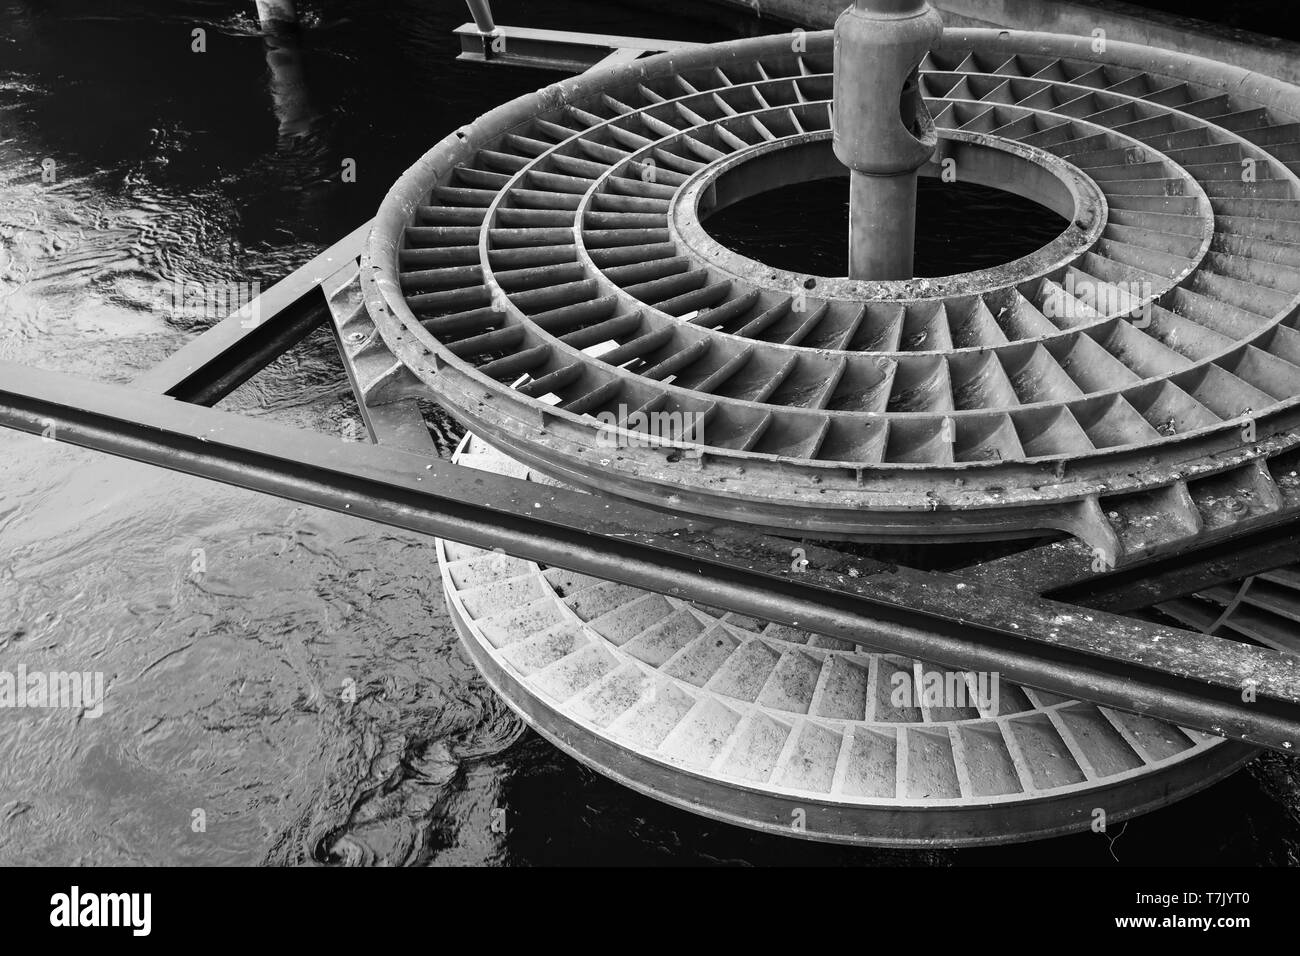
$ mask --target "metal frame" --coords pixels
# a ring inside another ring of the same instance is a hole
[[[462,52],[458,58],[469,61],[581,73],[589,69],[626,63],[648,53],[659,53],[698,45],[692,43],[613,35],[605,35],[502,26],[497,26],[493,32],[484,34],[473,24],[464,24],[455,31],[462,44]]]
[[[414,391],[372,346],[377,337],[357,293],[357,261],[370,227],[366,224],[263,294],[255,304],[209,330],[129,386],[109,385],[0,361],[0,425],[453,541],[488,548],[862,643],[867,632],[872,644],[955,668],[998,670],[1011,680],[1291,753],[1300,741],[1300,657],[1086,608],[1134,609],[1294,560],[1300,504],[1285,502],[1249,535],[1188,536],[1188,550],[1163,558],[1149,554],[1109,575],[1091,575],[1078,545],[1049,545],[960,574],[930,574],[805,545],[810,564],[804,572],[791,562],[791,542],[607,499],[595,510],[589,495],[471,471],[435,458]],[[212,409],[215,404],[316,328],[332,314],[342,357],[376,447],[348,443]],[[1041,591],[1079,602],[1065,605],[1039,596]]]
[[[897,669],[924,671],[932,665],[737,615],[480,549],[438,541],[436,548],[447,605],[467,652],[499,695],[541,734],[602,774],[682,808],[771,833],[858,845],[925,846],[1011,842],[1088,829],[1097,805],[1114,821],[1173,802],[1217,781],[1257,755],[1255,748],[1066,698],[1002,684],[998,705],[953,711],[925,704],[904,715],[882,701],[882,687],[896,680]],[[481,471],[548,482],[471,434],[451,459]],[[804,809],[804,833],[791,834],[792,811]],[[759,675],[757,695],[742,674]]]
[[[587,70],[630,62],[647,53],[668,51],[698,46],[694,43],[635,37],[525,28],[497,25],[493,16],[489,0],[466,0],[475,22],[463,24],[454,31],[461,41],[462,52],[457,59],[485,63],[581,73]]]
[[[934,369],[935,393],[955,392],[952,368],[928,352],[863,353],[792,344],[782,338],[797,321],[796,338],[843,304],[834,327],[866,308],[810,277],[823,301],[806,320],[794,315],[795,296],[752,283],[687,243],[675,213],[695,186],[709,184],[710,166],[684,154],[729,163],[700,136],[734,127],[727,145],[737,158],[806,136],[775,126],[787,94],[805,97],[803,124],[827,122],[831,36],[808,38],[808,63],[778,36],[667,55],[557,84],[499,107],[437,145],[397,182],[377,216],[362,276],[371,313],[391,349],[456,418],[519,460],[606,493],[650,503],[672,494],[685,512],[770,526],[816,537],[926,540],[1068,530],[1110,559],[1181,544],[1188,525],[1217,534],[1221,523],[1203,519],[1198,492],[1231,471],[1259,479],[1236,496],[1250,518],[1300,491],[1268,477],[1268,468],[1294,466],[1300,368],[1256,347],[1251,337],[1210,348],[1185,367],[1164,355],[1172,351],[1115,314],[1105,316],[1107,352],[1149,352],[1159,369],[1077,388],[1058,361],[1056,377],[1070,385],[1026,404],[996,389],[976,408],[900,408],[883,407],[881,381],[905,396]],[[1082,41],[988,31],[950,32],[928,75],[952,74],[968,54],[989,57],[983,78],[996,90],[1006,81],[995,65],[1024,55],[1066,58],[1080,70],[1141,67],[1149,51],[1115,43],[1103,57]],[[624,441],[617,456],[601,452],[633,411],[660,408],[722,423],[713,442],[683,437],[697,454],[665,454],[655,443]],[[1284,112],[1297,91],[1208,63],[1165,60],[1167,77],[1144,91],[1154,100],[1172,82],[1187,98],[1252,82],[1246,101]],[[987,358],[985,348],[1023,357],[1030,343],[1045,364],[1070,341],[1099,361],[1094,327],[1081,324],[999,343],[962,346],[962,361],[991,362],[1009,392],[1008,369]],[[1198,192],[1183,252],[1146,297],[1187,276],[1208,249],[1210,200],[1194,181],[1180,177],[1178,189]],[[1061,421],[1117,423],[1124,435],[1025,453],[1016,432],[1050,437]],[[847,381],[850,396],[868,382],[876,405],[828,410],[829,389]],[[650,156],[682,164],[673,183],[640,183],[638,163]],[[1193,398],[1211,380],[1239,385],[1240,394],[1216,413]],[[1157,432],[1156,396],[1185,403],[1188,425]],[[1033,134],[1093,143],[1067,111]],[[1253,302],[1281,353],[1298,333],[1272,325],[1294,317]],[[1138,142],[1099,131],[1106,145],[1088,162],[1114,176],[1115,145]],[[1248,357],[1284,383],[1235,379],[1227,369]],[[710,94],[736,100],[707,123],[687,105]],[[1096,108],[1122,116],[1148,102],[1116,93]],[[772,100],[753,113],[741,95],[756,74]],[[732,319],[755,327],[789,320],[772,342],[725,324]],[[1258,409],[1259,441],[1241,437],[1249,399]],[[980,436],[994,422],[1007,445],[992,455]],[[885,354],[912,369],[889,378],[875,363]],[[943,428],[954,427],[968,454],[955,462]],[[1131,509],[1152,532],[1135,542],[1124,513]],[[1277,196],[1300,182],[1277,163]],[[588,336],[608,337],[618,348],[594,356]],[[948,106],[992,111],[989,101],[962,97]],[[774,128],[737,133],[759,114]],[[1174,175],[1163,160],[1149,163],[1148,176]],[[1102,96],[1085,82],[1059,94]],[[800,175],[765,166],[764,179]],[[880,446],[904,434],[886,461]],[[688,76],[685,95],[676,99],[674,81]],[[1290,292],[1267,294],[1293,309]],[[605,135],[623,146],[600,153]],[[580,158],[584,141],[601,163]],[[1014,119],[1036,125],[1040,110]],[[822,93],[800,92],[812,77]],[[746,387],[726,391],[735,375]],[[525,371],[532,381],[509,387]]]
[[[774,835],[863,846],[933,848],[937,843],[946,846],[982,846],[1067,835],[1090,827],[1095,806],[1106,806],[1109,820],[1117,822],[1166,806],[1173,790],[1184,797],[1218,783],[1253,758],[1256,752],[1229,744],[1219,746],[1198,768],[1203,775],[1180,791],[1162,774],[1055,797],[1041,796],[1027,804],[990,802],[966,809],[959,823],[935,824],[936,810],[900,806],[870,808],[814,803],[805,796],[782,798],[733,787],[720,787],[703,776],[670,768],[630,749],[616,745],[559,716],[486,651],[453,607],[451,616],[469,655],[490,686],[530,726],[554,746],[607,777],[642,794],[700,816]],[[807,829],[795,833],[789,824],[797,811],[803,811]]]
[[[811,564],[803,573],[792,568],[791,542],[606,500],[597,513],[584,494],[476,472],[410,452],[344,442],[154,395],[130,386],[85,382],[71,376],[0,362],[0,425],[474,546],[500,549],[515,555],[857,642],[869,633],[872,644],[955,668],[999,671],[1009,680],[1172,721],[1204,731],[1290,752],[1300,740],[1300,657],[1068,605],[951,575],[925,573],[816,548],[805,548]],[[1256,699],[1243,702],[1247,685]]]
[[[213,406],[319,326],[326,316],[326,302],[316,293],[327,279],[360,256],[372,223],[367,222],[235,313],[208,330],[133,382],[138,389],[209,407]]]

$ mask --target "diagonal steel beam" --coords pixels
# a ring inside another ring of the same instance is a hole
[[[359,258],[370,228],[369,221],[258,296],[249,305],[210,328],[134,381],[134,387],[201,405],[214,405],[304,338],[329,316],[327,304],[319,286],[348,262]]]
[[[484,473],[386,448],[353,444],[151,395],[133,387],[88,382],[66,375],[0,362],[0,425],[422,533],[487,548],[849,640],[883,647],[953,668],[995,671],[1010,680],[1291,753],[1300,741],[1300,657],[1046,600],[1021,592],[810,549],[811,565],[802,573],[793,568],[788,543],[566,490]]]
[[[351,262],[322,285],[328,303],[339,356],[361,416],[372,441],[403,450],[437,458],[437,449],[419,406],[419,389],[413,394],[399,386],[406,372],[379,343],[378,333],[365,308],[359,278],[359,264]]]
[[[972,580],[1032,591],[1057,600],[1118,613],[1142,609],[1293,564],[1300,553],[1300,509],[1285,505],[1263,522],[1246,523],[1234,533],[1208,538],[1193,535],[1181,550],[1141,558],[1112,571],[1098,574],[1092,568],[1094,553],[1077,541],[1062,541],[1035,547],[957,572]]]

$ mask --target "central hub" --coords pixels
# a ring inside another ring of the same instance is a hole
[[[778,269],[725,247],[709,233],[704,223],[711,215],[741,201],[787,185],[842,176],[844,171],[832,149],[829,132],[821,131],[764,143],[737,153],[700,171],[677,193],[668,218],[671,237],[681,250],[710,268],[778,294],[803,295],[811,299],[868,302],[937,299],[976,294],[1033,281],[1060,271],[1096,242],[1107,224],[1107,201],[1097,185],[1073,165],[1049,153],[1019,144],[958,131],[945,131],[933,160],[917,171],[922,175],[942,176],[945,168],[959,170],[961,181],[1013,193],[1048,208],[1069,222],[1069,226],[1052,242],[1026,257],[994,268],[938,278],[871,281],[849,277],[815,276]]]
[[[920,92],[918,68],[922,60],[943,34],[942,18],[925,0],[859,0],[837,20],[834,36],[834,153],[851,172],[849,273],[855,279],[904,279],[913,277],[917,171],[932,158],[937,142],[935,127]]]

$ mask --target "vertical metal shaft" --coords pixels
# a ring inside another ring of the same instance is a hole
[[[278,26],[297,24],[297,16],[294,0],[256,0],[256,5],[260,22],[265,30],[273,30]]]
[[[855,171],[851,175],[850,206],[850,237],[849,274],[851,278],[878,280],[908,279],[913,277],[916,216],[917,173],[913,171],[896,176],[875,176]]]
[[[942,34],[942,20],[926,0],[858,0],[837,19],[835,32],[834,97],[834,148],[837,156],[851,170],[849,278],[868,280],[895,280],[913,277],[916,218],[917,170],[932,158],[938,140],[933,123],[918,89],[917,67]]]
[[[306,134],[314,117],[303,68],[301,49],[297,37],[286,31],[269,31],[264,40],[270,77],[270,90],[281,137],[294,137]]]
[[[466,0],[478,30],[483,34],[491,34],[495,32],[496,28],[489,0]]]

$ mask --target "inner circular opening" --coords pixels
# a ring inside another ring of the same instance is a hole
[[[1067,165],[950,131],[941,138],[933,159],[919,170],[914,276],[920,278],[972,276],[996,277],[1013,263],[1028,275],[1072,253],[1071,224],[1098,221],[1086,191]],[[847,281],[849,248],[849,174],[834,152],[828,131],[758,147],[719,165],[687,192],[680,206],[679,228],[697,233],[703,258],[739,269],[758,263],[780,273]]]
[[[994,268],[1028,256],[1055,240],[1070,223],[1055,212],[1027,198],[992,187],[968,182],[948,182],[926,175],[919,177],[914,271],[917,277],[933,278]],[[715,241],[739,254],[784,271],[822,276],[848,275],[849,180],[848,174],[778,187],[740,200],[704,219],[704,228]]]

